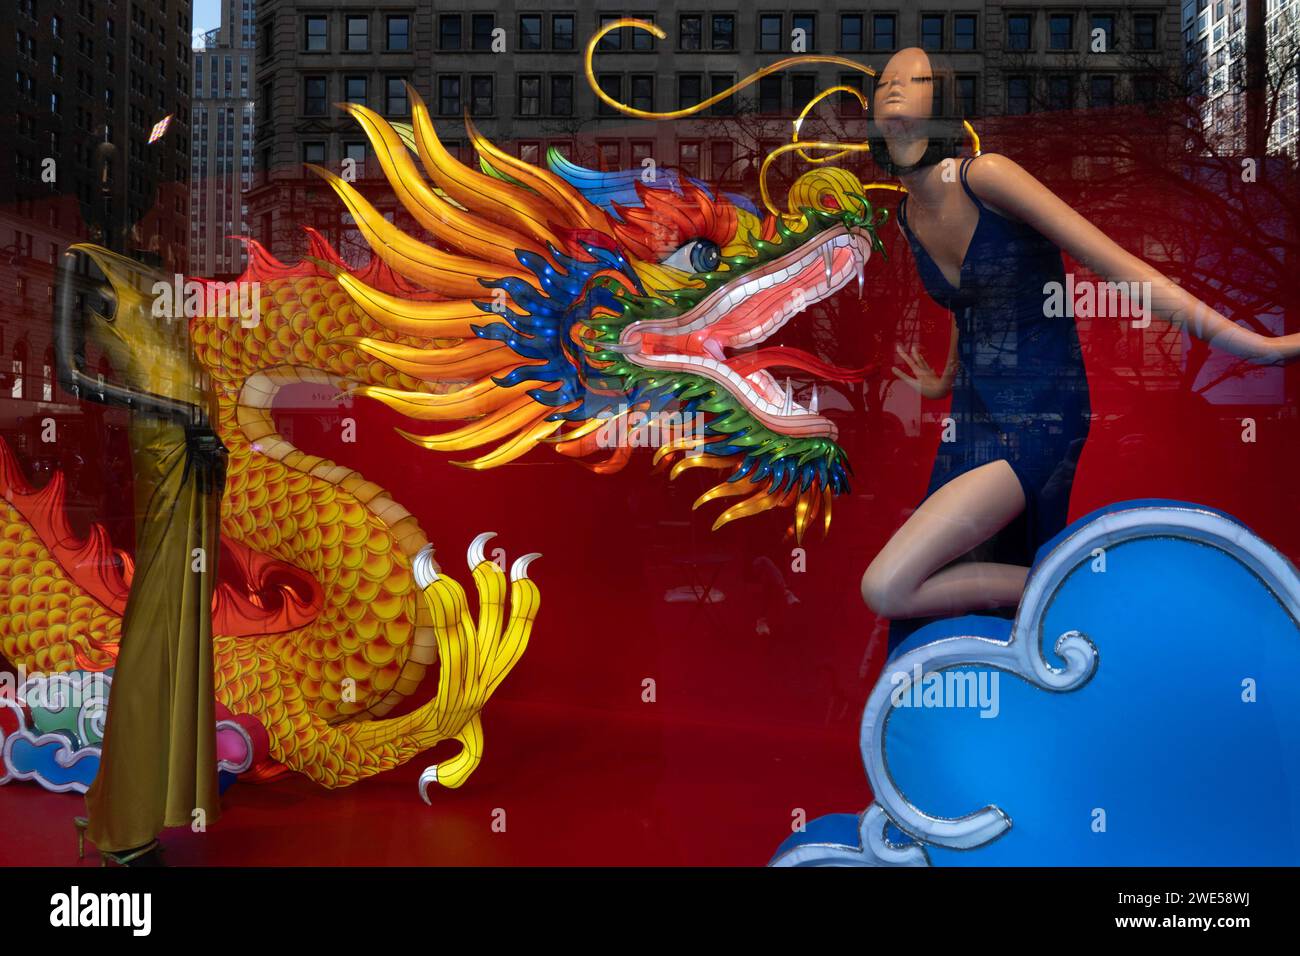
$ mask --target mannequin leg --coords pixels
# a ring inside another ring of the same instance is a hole
[[[965,472],[935,491],[888,541],[863,575],[861,587],[864,600],[881,617],[906,618],[957,614],[1017,604],[1023,589],[1029,568],[1016,565],[972,561],[944,567],[997,533],[1023,511],[1026,500],[1018,478],[1006,460],[998,460]]]

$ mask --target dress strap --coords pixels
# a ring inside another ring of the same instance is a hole
[[[898,208],[898,220],[903,229],[910,232],[907,222],[906,211],[908,199],[908,194],[904,192]]]
[[[966,192],[979,209],[984,209],[984,206],[968,182],[967,175],[968,168],[975,157],[972,156],[964,158],[960,167],[960,176],[961,182]]]

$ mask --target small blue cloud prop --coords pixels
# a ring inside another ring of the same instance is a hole
[[[18,729],[9,734],[0,731],[0,785],[15,780],[33,780],[49,791],[86,793],[99,769],[101,749],[98,745],[82,747],[73,734],[63,731],[44,733],[28,729],[23,709],[9,702],[1,704],[14,710],[18,717]]]

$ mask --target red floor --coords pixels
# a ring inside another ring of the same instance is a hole
[[[164,835],[170,865],[762,865],[789,831],[794,810],[801,807],[810,818],[825,812],[861,809],[870,793],[856,757],[854,720],[843,721],[799,735],[789,730],[664,722],[574,711],[560,712],[509,702],[486,711],[487,756],[470,781],[458,791],[432,790],[433,807],[420,802],[415,783],[425,759],[343,790],[326,791],[295,775],[262,785],[237,783],[225,792],[223,818],[204,835],[176,829]],[[0,786],[0,817],[6,836],[0,843],[0,865],[64,866],[76,863],[72,816],[83,810],[77,795],[48,793],[30,782]],[[493,814],[505,811],[505,832],[492,832]],[[84,865],[99,865],[91,851]]]

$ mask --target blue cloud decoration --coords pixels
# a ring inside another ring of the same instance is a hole
[[[0,691],[0,785],[18,781],[33,781],[50,792],[83,794],[88,791],[99,769],[113,675],[112,669],[104,672],[75,671],[31,676],[11,698]],[[222,792],[253,764],[255,745],[247,729],[234,719],[217,720],[216,731],[219,783]]]
[[[1071,524],[1039,550],[1014,621],[982,614],[935,622],[915,632],[895,650],[866,704],[859,747],[875,800],[863,813],[822,816],[780,844],[771,866],[1247,866],[1300,864],[1300,576],[1288,560],[1229,514],[1199,505],[1144,498],[1108,506]]]

